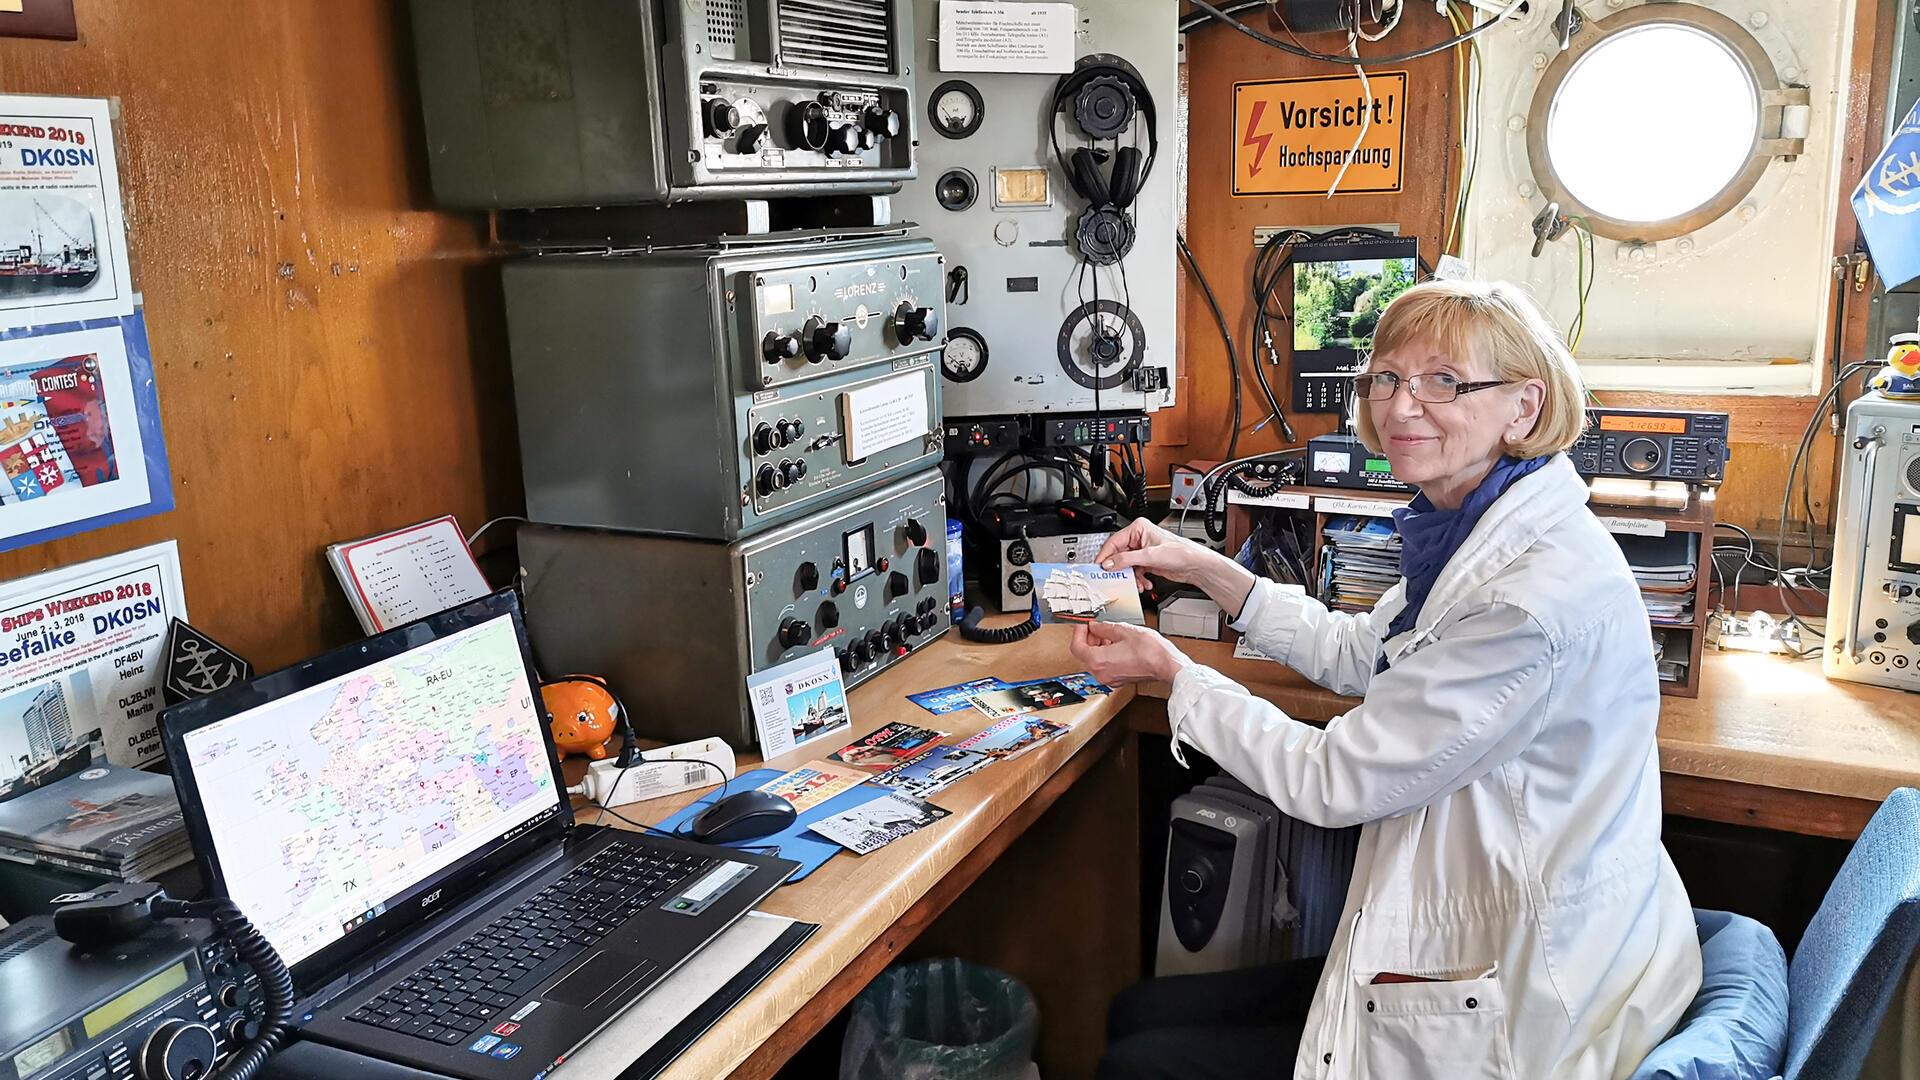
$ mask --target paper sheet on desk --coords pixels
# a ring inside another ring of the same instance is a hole
[[[640,1075],[653,1076],[671,1063],[685,1047],[661,1044],[668,1035],[695,1037],[719,1017],[715,1015],[697,1031],[677,1029],[710,1003],[735,977],[750,967],[791,928],[799,925],[796,920],[755,911],[746,915],[592,1038],[549,1075],[564,1080],[590,1080],[619,1077],[643,1058],[660,1057],[654,1070]]]

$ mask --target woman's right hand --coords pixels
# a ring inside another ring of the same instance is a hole
[[[1106,540],[1095,561],[1101,568],[1110,570],[1128,568],[1133,570],[1137,586],[1143,590],[1149,587],[1145,575],[1149,572],[1176,581],[1199,584],[1202,571],[1210,561],[1221,559],[1218,554],[1143,518],[1138,518]]]

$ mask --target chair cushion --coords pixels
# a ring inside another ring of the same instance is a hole
[[[1632,1076],[1632,1080],[1769,1080],[1779,1074],[1787,1039],[1788,999],[1787,963],[1781,946],[1770,929],[1752,919],[1726,912],[1695,910],[1703,963],[1703,985],[1672,1035],[1650,1053]]]

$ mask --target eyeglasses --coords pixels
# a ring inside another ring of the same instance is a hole
[[[1413,399],[1428,403],[1444,403],[1453,401],[1459,396],[1510,383],[1503,380],[1481,381],[1463,381],[1445,372],[1415,375],[1404,378],[1393,372],[1362,373],[1353,377],[1354,392],[1357,398],[1364,400],[1385,400],[1393,397],[1404,380]]]

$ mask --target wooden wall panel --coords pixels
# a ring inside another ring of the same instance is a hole
[[[178,508],[168,514],[0,555],[0,576],[11,577],[173,537],[179,542],[192,620],[259,665],[278,666],[359,633],[321,554],[325,544],[452,511],[469,530],[494,513],[517,512],[521,498],[498,289],[476,220],[430,210],[403,6],[380,1],[81,0],[78,43],[0,40],[0,68],[7,91],[120,97],[123,114],[120,152],[131,239],[147,313]]]

